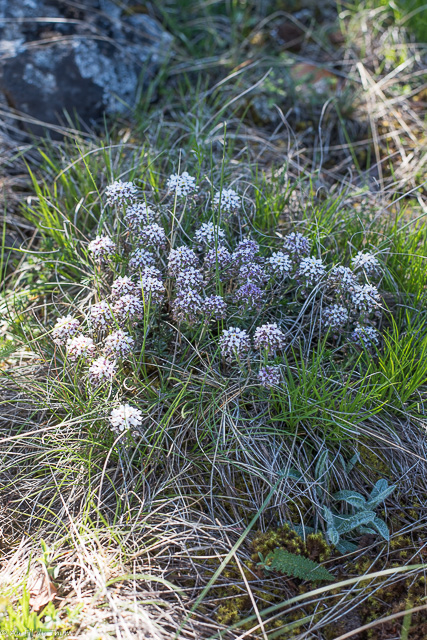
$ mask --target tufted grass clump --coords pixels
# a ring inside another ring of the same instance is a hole
[[[182,159],[158,157],[152,149],[115,151],[78,146],[71,163],[52,151],[47,177],[35,200],[28,203],[24,214],[37,227],[37,246],[23,250],[22,261],[6,280],[1,304],[6,338],[3,352],[6,429],[1,480],[10,497],[4,502],[9,518],[5,533],[9,541],[30,536],[19,563],[8,565],[8,580],[19,574],[23,559],[31,564],[31,550],[43,536],[66,558],[55,579],[62,598],[72,598],[81,580],[88,579],[92,595],[101,593],[117,607],[122,591],[125,623],[132,614],[130,592],[141,602],[161,597],[174,624],[189,634],[194,620],[201,624],[205,615],[230,630],[255,628],[295,633],[329,624],[327,600],[318,615],[310,606],[282,615],[270,609],[296,593],[288,577],[257,569],[258,551],[265,555],[281,548],[317,562],[331,561],[341,568],[330,572],[344,582],[342,552],[325,543],[324,509],[333,508],[336,518],[350,515],[332,498],[338,491],[361,490],[385,475],[383,457],[396,491],[379,514],[394,537],[403,530],[421,531],[425,517],[425,496],[407,493],[408,471],[415,462],[414,478],[422,477],[423,421],[427,374],[426,363],[424,238],[416,221],[382,216],[358,194],[337,193],[317,199],[306,179],[283,178],[283,170],[262,174],[250,163],[239,163],[228,148],[215,155],[188,148]],[[373,532],[365,543],[372,546],[362,572],[368,574],[383,538]],[[288,529],[286,521],[299,530],[314,528],[305,538]],[[94,627],[97,614],[86,615],[80,624]],[[296,596],[307,594],[312,586],[303,579]],[[352,548],[356,556],[364,537],[358,533]],[[363,204],[355,217],[353,203]]]

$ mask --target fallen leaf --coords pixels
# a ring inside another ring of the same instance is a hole
[[[314,83],[318,82],[326,78],[329,78],[337,80],[337,76],[332,72],[322,67],[317,66],[313,64],[307,63],[298,63],[293,65],[291,69],[291,74],[294,79],[304,79],[309,78],[310,81]]]
[[[29,603],[32,607],[33,611],[38,612],[42,609],[57,596],[57,590],[47,573],[46,568],[43,566],[34,569],[29,578],[28,587],[30,595],[30,599]]]
[[[274,29],[272,34],[276,39],[279,45],[284,49],[288,49],[295,52],[299,52],[306,36],[306,32],[302,28],[291,22],[283,22]]]
[[[328,38],[331,44],[337,46],[342,46],[345,42],[345,38],[342,32],[338,30],[336,31],[331,32],[328,34]]]
[[[307,97],[314,92],[316,94],[328,94],[337,91],[342,85],[342,81],[331,71],[325,68],[309,63],[297,63],[290,68],[290,74],[301,94]]]

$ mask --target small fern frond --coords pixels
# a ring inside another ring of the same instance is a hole
[[[264,568],[271,571],[276,571],[300,579],[314,581],[332,581],[336,578],[322,566],[315,562],[303,556],[299,555],[293,554],[281,548],[277,548],[268,554],[262,564]]]

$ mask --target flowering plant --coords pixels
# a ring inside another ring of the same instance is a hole
[[[121,209],[123,226],[114,237],[99,235],[89,243],[89,249],[97,266],[97,277],[101,277],[101,296],[81,321],[69,315],[58,319],[51,336],[59,349],[65,346],[69,362],[76,366],[88,366],[88,382],[101,393],[106,393],[120,376],[127,359],[141,360],[154,328],[175,323],[179,336],[187,335],[190,343],[197,336],[198,349],[203,340],[217,342],[220,358],[230,375],[250,376],[262,388],[273,389],[282,385],[282,359],[295,338],[293,326],[306,322],[318,336],[360,349],[379,348],[380,335],[376,325],[382,300],[377,286],[366,280],[370,275],[379,279],[381,268],[378,259],[368,252],[357,252],[349,265],[327,263],[323,257],[312,253],[312,241],[299,231],[291,231],[279,243],[271,241],[268,248],[253,237],[238,236],[228,215],[239,210],[242,202],[237,192],[226,188],[216,192],[212,203],[217,212],[214,219],[196,225],[191,236],[180,237],[156,209],[139,200],[139,191],[133,183],[116,181],[106,189],[107,205]],[[171,175],[166,184],[166,192],[182,199],[197,193],[198,200],[202,197],[200,187],[188,172]],[[125,403],[113,411],[110,421],[112,428],[120,430],[127,421],[140,424],[139,410]],[[108,260],[115,255],[114,276],[110,275],[114,265]]]

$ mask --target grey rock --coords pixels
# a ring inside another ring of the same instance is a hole
[[[170,53],[172,38],[155,19],[145,14],[133,14],[123,1],[118,4],[109,0],[87,0],[80,2],[69,0],[0,0],[0,91],[11,109],[30,117],[22,121],[23,127],[39,134],[43,129],[42,123],[60,124],[66,123],[65,112],[72,117],[77,114],[85,123],[91,124],[101,118],[103,114],[123,114],[135,105],[140,90],[147,86]]]

